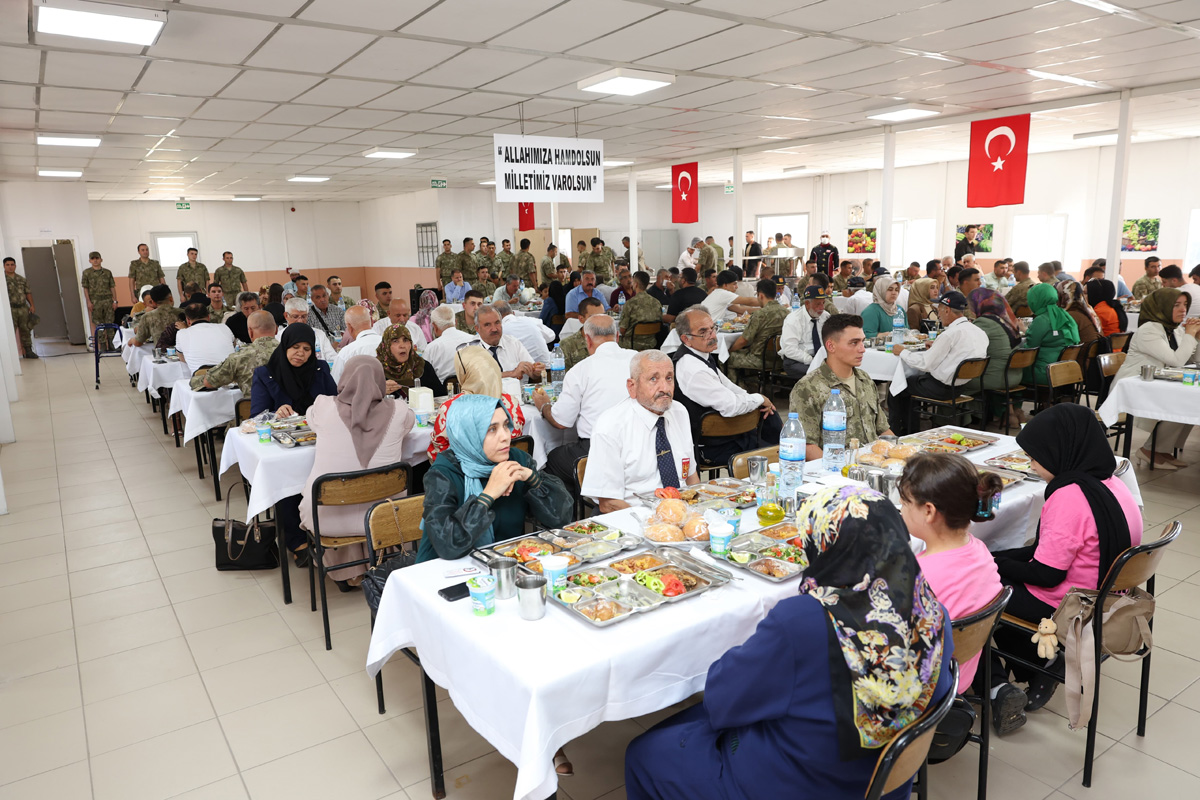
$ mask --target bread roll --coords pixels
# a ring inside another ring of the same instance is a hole
[[[889,458],[884,460],[880,466],[884,468],[889,468],[893,466],[899,466],[904,467],[906,463],[903,459],[897,458]]]
[[[709,541],[709,531],[708,524],[703,517],[693,517],[686,522],[683,527],[683,534],[686,539],[694,541]]]
[[[684,541],[684,533],[680,528],[674,525],[663,523],[655,523],[647,526],[644,531],[645,538],[658,542],[680,542]]]
[[[684,520],[688,513],[687,505],[683,500],[669,499],[659,503],[655,513],[661,520],[674,526],[681,524]]]
[[[871,452],[866,453],[861,453],[858,457],[858,463],[873,466],[880,466],[884,460],[884,456]]]
[[[906,460],[914,456],[919,452],[918,448],[910,445],[899,445],[892,448],[889,454],[889,458],[894,459]]]
[[[891,446],[889,443],[882,441],[876,441],[871,448],[872,453],[885,457],[886,457],[890,454]]]

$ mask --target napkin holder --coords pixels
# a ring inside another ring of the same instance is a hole
[[[426,387],[414,387],[408,390],[408,402],[409,406],[414,413],[434,410],[434,406],[433,389]]]

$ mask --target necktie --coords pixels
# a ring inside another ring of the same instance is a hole
[[[665,417],[659,417],[655,425],[656,431],[655,445],[658,470],[663,487],[679,487],[679,480],[674,461],[672,451],[665,432]]]
[[[812,318],[812,344],[811,351],[814,355],[821,348],[819,328],[818,325],[819,318]]]
[[[501,370],[503,371],[502,365],[500,364],[500,360],[498,356],[498,352],[499,346],[489,346],[489,349],[493,358],[496,362],[498,366],[501,366]]]
[[[710,353],[707,359],[707,363],[709,367],[715,371],[719,371],[719,364],[718,357],[716,353]]]

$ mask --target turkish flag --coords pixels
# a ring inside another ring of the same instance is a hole
[[[672,223],[698,223],[698,162],[672,166]]]
[[[535,229],[534,212],[534,204],[531,202],[527,203],[518,203],[518,210],[519,216],[518,231],[530,231]]]
[[[1027,168],[1030,125],[1030,114],[972,122],[971,129],[967,198],[967,208],[986,208],[1023,203]]]

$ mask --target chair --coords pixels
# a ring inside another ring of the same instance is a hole
[[[701,437],[716,437],[737,436],[757,429],[761,421],[761,412],[756,409],[734,417],[725,417],[715,411],[707,411],[701,416],[700,433]],[[698,455],[699,450],[697,447],[696,464],[697,473],[708,472],[718,474],[726,469],[726,464],[711,462],[703,462]],[[679,479],[684,480],[682,474]]]
[[[365,533],[357,535],[329,537],[320,535],[320,506],[346,506],[363,504],[390,498],[398,494],[407,493],[411,485],[412,468],[405,462],[397,463],[364,470],[320,475],[312,484],[312,531],[305,531],[312,551],[312,559],[309,565],[310,591],[312,611],[317,611],[315,577],[320,585],[321,609],[327,651],[332,649],[325,581],[326,571],[324,560],[324,550],[365,543],[367,539]],[[336,568],[367,564],[366,558],[339,564]]]
[[[1153,595],[1155,586],[1155,574],[1168,546],[1178,538],[1182,530],[1182,523],[1178,520],[1166,524],[1159,538],[1127,549],[1118,556],[1100,585],[1100,597],[1106,597],[1111,593],[1124,591],[1145,583],[1147,592]],[[1108,657],[1103,652],[1103,613],[1095,613],[1092,618],[1095,651],[1094,656],[1095,669],[1093,706],[1088,725],[1082,785],[1090,788],[1100,705],[1101,675],[1101,664]],[[1142,738],[1145,734],[1151,661],[1151,655],[1148,651],[1142,660],[1139,696],[1137,735]],[[1041,665],[997,650],[1006,659],[1063,683],[1063,678],[1054,674]],[[1001,623],[1031,633],[1037,630],[1037,623],[1002,613]]]
[[[1101,384],[1097,397],[1096,408],[1099,409],[1107,398],[1116,375],[1126,360],[1128,354],[1121,352],[1100,354],[1097,358],[1097,362],[1101,378]],[[1117,422],[1106,428],[1106,436],[1114,439],[1114,450],[1118,449],[1123,435],[1128,437],[1129,429],[1127,417],[1122,413]]]
[[[510,444],[510,448],[521,450],[532,458],[534,455],[534,438],[530,435],[524,435],[511,438]]]
[[[984,390],[985,420],[984,425],[985,429],[990,416],[990,406],[988,402],[989,396],[1002,396],[1006,410],[1012,404],[1014,395],[1025,390],[1025,386],[1020,382],[1015,386],[1009,386],[1009,370],[1023,370],[1032,366],[1035,362],[1040,348],[1017,348],[1012,350],[1009,356],[1004,373],[1004,389]],[[1012,421],[1009,415],[1005,412],[1004,434],[1008,435]]]
[[[596,508],[597,504],[589,498],[580,494],[575,507],[576,519],[583,519],[585,516],[585,511],[590,508]],[[577,459],[574,464],[577,483],[581,490],[584,480],[588,458],[585,456]]]
[[[420,541],[422,535],[421,524],[423,512],[424,494],[393,500],[381,500],[368,509],[365,519],[367,555],[368,565],[380,564],[380,556],[384,550]],[[386,714],[381,671],[376,677],[376,684],[379,714]],[[379,608],[371,602],[370,595],[364,592],[370,609],[372,631]],[[406,648],[404,652],[419,665],[419,661]]]
[[[780,336],[776,335],[768,339],[764,348],[764,358],[763,373],[765,377],[760,377],[760,386],[764,394],[770,394],[773,387],[786,390],[798,382],[798,379],[788,374],[784,368],[780,343]],[[769,356],[772,360],[772,366],[768,368],[766,363]]]
[[[899,788],[918,774],[917,796],[923,799],[928,785],[925,763],[937,727],[946,716],[956,700],[959,670],[957,663],[951,659],[949,666],[951,677],[949,690],[938,703],[927,708],[926,712],[896,734],[879,755],[865,795],[866,800],[877,800]]]
[[[1122,353],[1126,352],[1126,348],[1133,334],[1129,332],[1120,332],[1109,335],[1110,348],[1112,353]]]
[[[991,684],[991,636],[1013,592],[1013,587],[1004,587],[988,606],[964,618],[952,621],[955,660],[959,663],[969,660],[977,654],[981,654],[979,664],[983,671],[983,685],[989,688]],[[991,724],[991,707],[990,698],[968,698],[980,705],[981,713],[980,735],[972,734],[969,740],[979,744],[978,800],[986,800]]]
[[[970,404],[977,400],[973,396],[964,394],[948,400],[942,400],[923,397],[913,394],[909,425],[910,432],[918,430],[922,407],[929,408],[929,419],[936,425],[937,408],[949,410],[948,420],[955,425],[962,426],[969,421],[971,410]],[[956,386],[963,381],[981,378],[987,368],[990,358],[964,359],[956,369],[951,383]]]
[[[235,408],[235,425],[239,425],[245,420],[250,418],[251,400],[246,397],[237,401]]]
[[[1061,361],[1077,361],[1082,348],[1082,344],[1077,345],[1072,345],[1064,347],[1059,359]]]
[[[1102,342],[1107,346],[1107,341],[1102,338],[1098,338],[1093,340],[1088,344],[1080,362],[1083,375],[1082,398],[1085,404],[1091,407],[1090,398],[1098,393],[1098,389],[1089,388],[1089,377],[1093,366],[1100,353],[1100,346]]]
[[[632,336],[658,336],[662,329],[662,322],[647,322],[645,323],[639,323],[635,325],[630,336],[630,344],[632,347]],[[655,349],[652,347],[649,349]]]
[[[1048,385],[1035,385],[1035,393],[1036,401],[1039,406],[1048,406],[1061,402],[1064,398],[1072,402],[1078,402],[1082,388],[1083,372],[1077,360],[1061,360],[1048,365]]]
[[[731,477],[738,480],[748,480],[749,476],[748,459],[754,456],[765,456],[769,462],[778,460],[779,445],[771,446],[743,452],[732,456],[728,465],[728,471]]]
[[[552,315],[551,321],[551,325],[559,326],[560,327],[565,324],[566,320],[566,316],[563,314]]]

